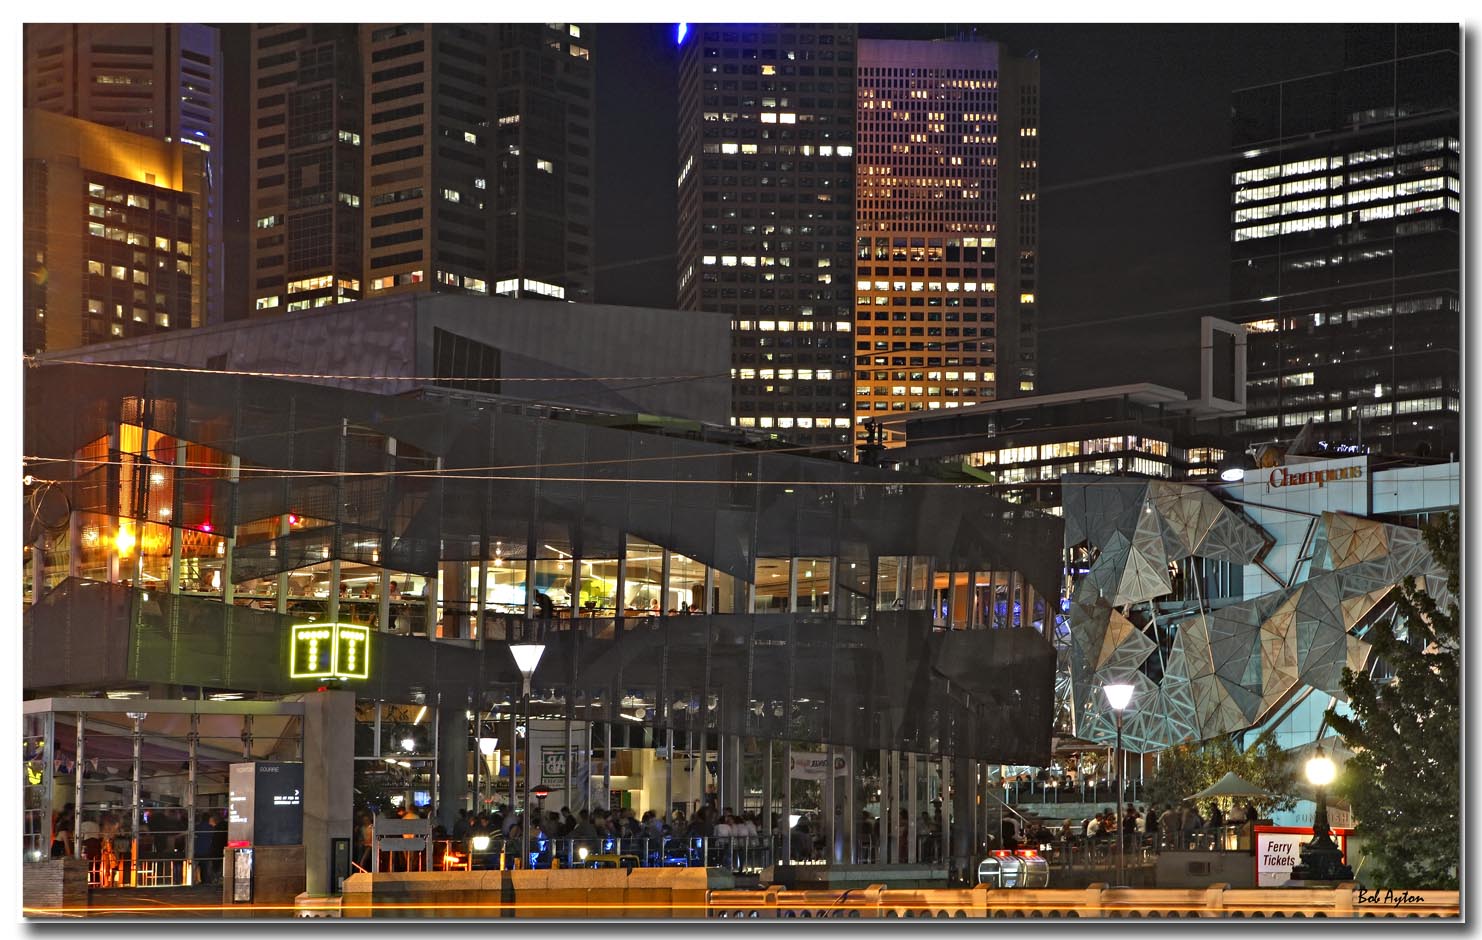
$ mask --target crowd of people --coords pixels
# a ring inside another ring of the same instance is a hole
[[[110,811],[105,811],[92,818],[85,816],[78,823],[73,803],[67,803],[62,809],[53,813],[50,855],[55,858],[75,856],[79,847],[93,869],[92,882],[102,887],[117,887],[129,883],[124,861],[132,857],[133,847],[125,819]],[[184,860],[187,856],[187,840],[192,837],[187,825],[187,810],[179,808],[152,808],[141,813],[138,834],[138,858],[143,862],[162,860]],[[222,861],[227,844],[227,827],[221,812],[213,810],[198,814],[193,836],[194,884],[219,884],[222,877]]]
[[[1127,805],[1120,819],[1112,808],[1106,808],[1083,820],[1066,819],[1054,833],[1039,820],[1031,820],[1020,835],[1015,827],[1005,825],[1004,842],[1006,848],[1051,844],[1095,850],[1113,847],[1119,835],[1126,849],[1149,848],[1157,851],[1213,848],[1220,844],[1220,835],[1233,829],[1247,828],[1257,823],[1259,814],[1255,806],[1249,802],[1226,813],[1217,805],[1213,806],[1208,817],[1202,815],[1195,801],[1185,801],[1177,805],[1171,803],[1149,806]]]

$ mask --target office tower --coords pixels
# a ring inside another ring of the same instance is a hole
[[[309,308],[361,298],[363,278],[362,97],[359,28],[350,24],[287,25],[253,26],[250,45],[251,145],[251,261],[248,274],[253,316]]]
[[[590,300],[592,272],[592,27],[579,24],[368,24],[359,26],[263,26],[254,28],[256,226],[267,231],[282,225],[285,232],[257,232],[255,306],[259,311],[296,310],[364,297],[427,291]]]
[[[584,301],[594,300],[594,154],[595,140],[594,27],[590,24],[498,24],[493,94],[497,118],[494,127],[494,260],[491,278],[498,294]]]
[[[199,149],[204,154],[206,235],[198,261],[206,266],[199,276],[205,287],[204,323],[224,320],[224,188],[222,142],[221,49],[218,29],[202,25],[130,23],[124,24],[27,24],[24,32],[24,106],[88,121],[167,142],[176,141]]]
[[[852,363],[856,29],[845,24],[681,24],[677,34],[680,45],[678,147],[678,303],[681,308],[725,312],[732,317],[734,422],[741,427],[770,430],[788,441],[842,454],[849,450],[852,407]]]
[[[205,237],[205,152],[37,109],[24,110],[23,246],[27,269],[23,292],[23,344],[26,352],[55,351],[98,342],[201,325],[206,289],[199,268]]]
[[[1440,459],[1459,449],[1460,198],[1459,31],[1454,25],[1399,24],[1350,27],[1345,69],[1237,91],[1234,98],[1234,164],[1232,180],[1232,290],[1235,316],[1249,331],[1248,410],[1235,429],[1248,443],[1292,439],[1309,419],[1329,449],[1361,445],[1397,453],[1425,452]]]
[[[1035,391],[1035,269],[1037,249],[1038,60],[1011,57],[1001,44],[991,42],[863,40],[859,41],[856,302],[856,440],[865,441],[867,421],[883,426],[885,444],[903,443],[905,413],[966,406]]]

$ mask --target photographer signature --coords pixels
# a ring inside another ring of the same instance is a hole
[[[1403,890],[1398,893],[1389,889],[1366,891],[1362,889],[1356,889],[1356,903],[1363,904],[1388,904],[1396,907],[1406,904],[1412,904],[1423,903],[1424,897]]]

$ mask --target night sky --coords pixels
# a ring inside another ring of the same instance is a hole
[[[979,37],[1005,42],[1013,54],[1037,53],[1041,63],[1041,234],[1038,293],[1042,313],[1040,392],[1142,381],[1173,381],[1195,363],[1198,316],[1221,313],[1229,287],[1228,170],[1230,93],[1235,89],[1329,70],[1342,65],[1342,25],[1225,25],[977,24]],[[663,306],[674,305],[675,131],[675,52],[673,25],[602,25],[598,43],[598,296],[605,303]],[[956,24],[865,24],[860,27],[864,38],[938,38],[974,29]]]

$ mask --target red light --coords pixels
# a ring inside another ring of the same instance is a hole
[[[209,523],[203,523],[201,527],[201,531],[209,533],[213,531],[212,525]]]
[[[229,841],[226,847],[231,848],[243,848],[250,847],[251,843],[245,840]]]
[[[328,686],[322,685],[316,688],[316,692],[324,692],[328,690]]]
[[[1022,857],[1030,858],[1037,857],[1038,854],[1036,850],[1018,850],[1016,854]]]
[[[1010,857],[1013,853],[1008,850],[994,850],[991,854],[995,857]]]
[[[295,514],[290,513],[288,517],[290,525],[297,525],[300,521],[300,517]]]

